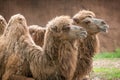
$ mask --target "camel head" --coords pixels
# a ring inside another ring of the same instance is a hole
[[[26,25],[26,20],[24,16],[20,14],[15,14],[17,15],[13,15],[10,19],[8,23],[9,23],[10,26],[11,24],[14,25],[21,24],[22,25]]]
[[[77,39],[78,38],[82,39],[86,37],[87,35],[87,33],[84,28],[74,25],[72,25],[73,20],[71,19],[69,18],[71,17],[65,16],[59,16],[61,17],[57,17],[52,20],[47,24],[47,28],[49,28],[47,30],[52,33],[55,37],[59,37],[61,39]]]
[[[16,37],[14,36],[18,37],[21,36],[21,35],[26,33],[28,31],[25,17],[24,16],[20,14],[15,14],[17,15],[14,15],[11,17],[5,30],[6,30],[4,34],[5,35],[10,35]]]
[[[1,14],[0,16],[0,35],[2,35],[6,26],[7,26],[7,23],[5,19]]]
[[[90,11],[83,10],[79,12],[74,16],[73,17],[74,24],[78,25],[83,27],[87,30],[88,34],[96,34],[100,32],[107,32],[107,30],[109,27],[107,23],[102,19],[95,18],[95,14],[94,13]]]

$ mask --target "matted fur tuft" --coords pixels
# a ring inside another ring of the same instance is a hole
[[[44,43],[44,38],[46,30],[46,27],[42,27],[37,25],[31,25],[30,27],[29,25],[29,30],[30,34],[32,37],[32,38],[36,44],[42,47]]]
[[[91,17],[95,17],[95,13],[91,11],[87,10],[82,10],[80,11],[72,17],[75,18],[76,18],[80,20],[80,21],[85,18],[90,16]]]
[[[53,18],[52,20],[47,23],[49,24],[45,25],[48,27],[60,25],[61,27],[61,25],[71,23],[72,21],[70,18],[70,16],[63,16],[65,15],[62,16]]]
[[[0,37],[2,35],[7,25],[7,23],[5,19],[1,14],[0,17]]]

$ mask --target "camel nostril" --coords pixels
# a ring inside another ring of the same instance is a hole
[[[101,24],[106,24],[106,22],[105,21],[101,21]]]
[[[109,27],[109,25],[105,25],[104,24],[103,29],[108,29]]]
[[[109,26],[104,26],[105,29],[109,28],[107,27]]]
[[[106,25],[106,28],[109,28],[109,25]]]

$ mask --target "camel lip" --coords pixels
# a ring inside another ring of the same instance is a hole
[[[108,29],[106,27],[105,29],[101,29],[101,33],[102,32],[108,33]]]
[[[82,31],[80,34],[81,38],[83,38],[83,39],[87,37],[87,32],[86,31]]]
[[[100,28],[100,31],[103,32],[107,33],[108,31],[109,26],[108,25],[106,26],[102,26],[104,27]]]

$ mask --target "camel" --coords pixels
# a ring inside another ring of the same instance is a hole
[[[7,26],[3,34],[0,39],[0,56],[2,56],[3,63],[0,63],[2,65],[0,68],[0,77],[2,77],[2,80],[47,80],[72,80],[76,66],[77,58],[77,51],[76,40],[79,39],[84,39],[87,35],[87,33],[84,28],[78,26],[72,25],[72,20],[67,16],[63,16],[57,17],[50,21],[49,22],[47,25],[44,42],[43,48],[39,46],[36,45],[32,39],[29,33],[29,29],[28,29],[26,20],[24,16],[20,14],[15,14],[17,15],[12,16],[9,21]]]
[[[81,26],[85,28],[88,34],[87,39],[86,37],[83,41],[79,40],[78,41],[78,56],[77,67],[74,75],[73,80],[83,80],[83,78],[91,72],[92,68],[92,64],[93,60],[92,59],[95,54],[95,53],[99,52],[99,44],[98,33],[103,32],[107,32],[108,27],[109,27],[107,23],[102,19],[99,19],[95,18],[95,14],[91,11],[85,10],[81,10],[83,11],[80,11],[76,14],[73,16],[74,24],[79,25],[77,26]]]

